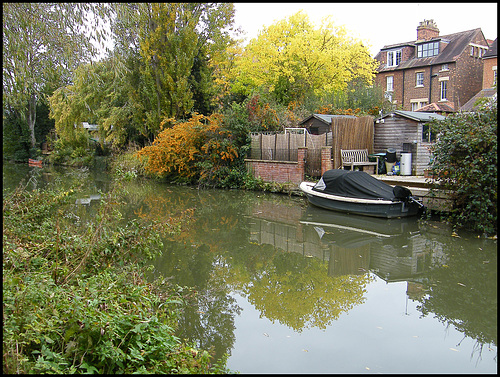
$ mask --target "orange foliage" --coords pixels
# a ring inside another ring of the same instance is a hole
[[[363,115],[364,112],[359,108],[354,109],[348,108],[350,109],[345,109],[333,108],[333,105],[329,104],[330,105],[326,105],[319,107],[316,111],[316,113],[322,114],[341,115],[351,115],[358,116]],[[365,112],[370,115],[378,115],[378,113],[380,109],[377,107],[375,107]]]
[[[172,173],[189,178],[196,177],[202,173],[201,163],[208,162],[213,166],[227,163],[232,161],[239,156],[230,139],[231,134],[221,127],[222,116],[218,113],[207,117],[196,113],[187,121],[179,123],[170,128],[163,129],[158,135],[151,146],[147,146],[136,153],[137,158],[147,157],[147,162],[145,168],[147,172],[159,176],[164,176]]]

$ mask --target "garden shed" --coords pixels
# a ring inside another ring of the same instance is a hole
[[[374,127],[374,153],[385,153],[388,148],[396,149],[398,161],[401,156],[401,152],[410,152],[412,156],[411,170],[413,175],[423,175],[425,170],[429,168],[429,164],[431,156],[429,148],[435,140],[435,135],[430,127],[428,123],[434,119],[441,120],[445,119],[445,117],[436,113],[395,110],[376,119]]]
[[[355,119],[357,116],[341,115],[317,114],[312,114],[300,122],[299,126],[306,128],[309,133],[315,135],[319,135],[333,131],[331,130],[332,119],[337,118],[344,118],[348,119],[351,118]]]

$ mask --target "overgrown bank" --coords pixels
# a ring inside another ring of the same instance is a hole
[[[140,219],[124,222],[115,205],[120,199],[116,194],[121,188],[115,187],[104,199],[93,222],[83,224],[67,210],[70,202],[74,202],[77,188],[64,191],[52,189],[28,192],[20,189],[4,195],[3,257],[3,373],[227,373],[224,360],[218,365],[213,365],[208,350],[200,350],[174,336],[179,307],[183,300],[180,290],[160,279],[153,282],[145,280],[148,260],[161,250],[162,236],[177,231],[190,217],[190,213],[184,213],[177,218],[161,219],[153,223],[142,223]]]

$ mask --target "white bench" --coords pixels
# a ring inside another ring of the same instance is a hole
[[[342,163],[342,169],[346,166],[350,166],[353,171],[355,166],[375,166],[375,174],[378,174],[378,160],[379,156],[373,156],[376,160],[376,162],[369,161],[368,154],[368,149],[360,149],[356,150],[340,150]]]

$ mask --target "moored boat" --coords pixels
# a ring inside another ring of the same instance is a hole
[[[338,169],[333,169],[325,172],[318,183],[308,182],[302,182],[299,187],[306,196],[310,204],[323,208],[335,211],[375,217],[388,218],[415,216],[421,213],[423,206],[419,200],[413,196],[410,190],[401,186],[391,186],[362,171],[350,171]]]

